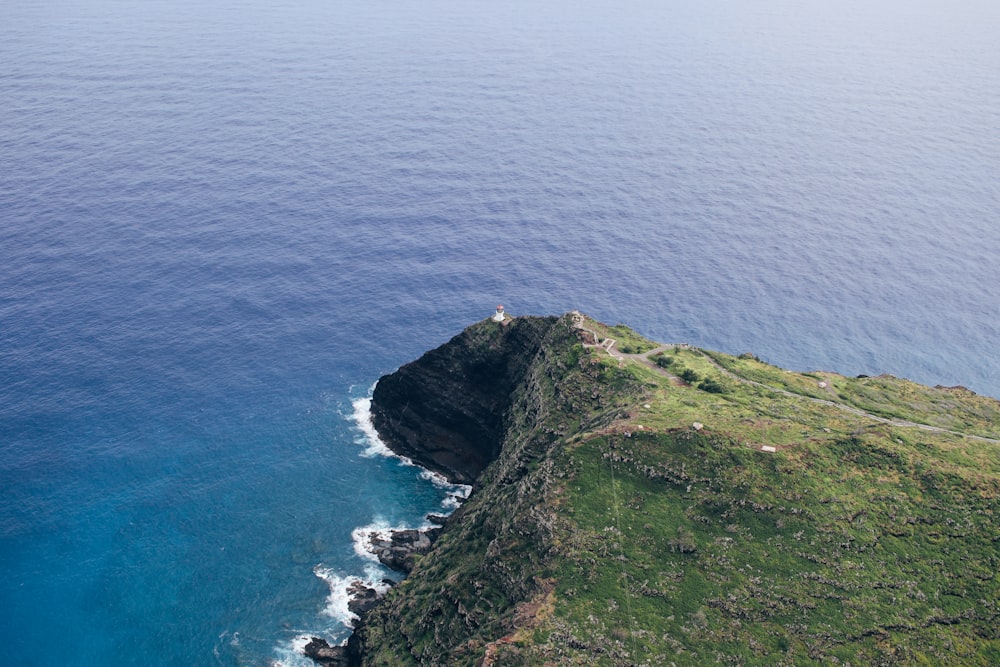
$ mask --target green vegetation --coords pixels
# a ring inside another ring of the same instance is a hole
[[[560,640],[518,648],[526,664],[572,664],[587,657],[595,664],[706,664],[721,656],[735,664],[832,664],[835,660],[865,664],[901,659],[905,662],[989,664],[991,651],[1000,650],[996,580],[998,528],[995,524],[997,482],[932,471],[927,462],[870,438],[767,454],[737,444],[724,436],[705,436],[688,429],[664,433],[614,434],[591,439],[564,454],[560,462],[575,471],[568,484],[562,528],[568,542],[557,560],[555,614],[545,623]]]
[[[615,339],[617,350],[625,354],[642,354],[648,352],[656,347],[656,343],[650,341],[623,324],[618,324],[614,326],[608,326],[590,319],[587,327],[596,332],[603,339]]]
[[[875,377],[862,376],[851,378],[829,372],[794,373],[762,362],[751,355],[732,356],[705,350],[704,354],[738,377],[789,391],[800,395],[836,401],[887,418],[905,420],[1000,440],[1000,402],[992,398],[979,396],[964,387],[930,387],[887,375]]]
[[[830,373],[791,373],[744,355],[737,357],[685,347],[639,360],[617,361],[600,348],[583,347],[566,317],[558,333],[547,340],[513,406],[503,455],[491,465],[440,541],[370,620],[367,664],[474,664],[488,654],[495,665],[659,665],[1000,664],[1000,443],[967,435],[1000,438],[1000,403],[960,389],[929,388],[894,378],[848,378]],[[585,325],[647,352],[658,346],[636,335],[588,321]],[[885,418],[931,424],[951,433],[886,422]]]
[[[664,353],[659,353],[650,357],[653,362],[658,366],[665,369],[670,368],[674,360],[673,357],[668,355]]]
[[[700,375],[695,371],[689,368],[685,368],[678,372],[678,376],[688,384],[693,384],[700,379]]]
[[[699,383],[698,388],[711,393],[725,393],[726,389],[725,386],[718,381],[710,378]]]

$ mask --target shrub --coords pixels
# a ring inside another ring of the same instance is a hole
[[[674,359],[663,354],[659,354],[652,358],[657,365],[662,368],[667,368],[671,366],[674,360]]]
[[[687,383],[691,384],[699,380],[700,377],[697,372],[691,369],[685,368],[679,373],[679,377]]]
[[[706,379],[699,384],[699,388],[707,392],[720,394],[725,392],[725,387],[714,379]]]

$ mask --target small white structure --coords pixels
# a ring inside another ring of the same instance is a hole
[[[498,305],[495,313],[492,317],[492,320],[496,322],[503,322],[506,316],[505,314],[503,305]]]
[[[761,451],[765,452],[774,453],[777,451],[776,447],[767,445],[762,445],[761,447]]]
[[[694,422],[691,427],[698,431],[702,430],[705,426],[700,422]]]

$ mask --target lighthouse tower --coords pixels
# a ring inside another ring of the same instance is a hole
[[[494,314],[491,319],[496,322],[503,322],[505,318],[505,314],[503,305],[498,305]]]

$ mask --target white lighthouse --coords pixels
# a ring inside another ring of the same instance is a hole
[[[505,314],[503,305],[498,305],[495,313],[492,317],[492,320],[496,322],[503,322],[505,318]]]

